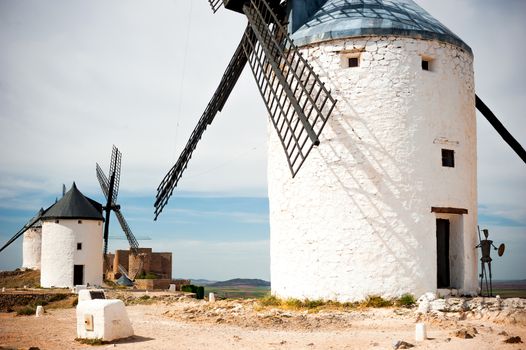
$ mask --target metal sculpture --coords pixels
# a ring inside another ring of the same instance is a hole
[[[504,254],[505,249],[505,245],[501,244],[498,249],[493,243],[493,241],[488,239],[489,232],[487,228],[482,230],[485,237],[484,241],[481,239],[480,232],[480,228],[478,232],[479,236],[479,244],[475,248],[481,248],[481,273],[479,274],[480,280],[480,286],[481,294],[483,294],[483,281],[485,281],[486,291],[491,298],[492,295],[492,277],[491,264],[492,260],[491,256],[491,247],[498,251],[498,255],[501,256]],[[488,272],[486,272],[486,264],[488,267]],[[487,284],[489,279],[489,285]]]
[[[122,153],[114,146],[113,146],[110,164],[109,175],[109,179],[104,173],[98,163],[96,163],[96,174],[103,193],[106,199],[106,205],[102,208],[105,212],[104,243],[104,256],[107,256],[110,218],[111,210],[115,213],[122,229],[125,234],[130,246],[130,250],[133,254],[137,254],[139,245],[129,226],[120,210],[121,206],[117,204],[117,199],[120,181],[121,167],[121,163]]]

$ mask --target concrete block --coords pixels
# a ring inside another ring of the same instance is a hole
[[[426,326],[425,323],[417,323],[415,327],[415,340],[418,342],[426,340],[427,338]]]
[[[87,285],[74,285],[76,286],[72,287],[72,292],[76,294],[79,294],[79,291],[82,290],[87,289]]]
[[[104,290],[100,289],[83,289],[78,291],[78,299],[79,303],[85,301],[97,299],[105,299],[105,297]]]
[[[44,311],[43,306],[39,305],[38,305],[36,309],[36,315],[34,316],[39,317],[41,317],[44,313]]]
[[[126,311],[124,304],[121,300],[105,299],[97,299],[79,302],[76,309],[77,323],[77,337],[85,339],[100,339],[104,341],[111,341],[132,336],[134,332]]]

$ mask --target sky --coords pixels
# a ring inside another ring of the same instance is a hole
[[[97,161],[107,173],[112,144],[116,145],[123,153],[119,200],[124,214],[142,246],[173,253],[173,276],[179,278],[204,278],[218,280],[240,277],[270,279],[269,233],[266,164],[267,119],[265,110],[250,71],[246,69],[223,110],[205,133],[179,186],[158,221],[153,222],[153,203],[157,186],[176,159],[216,88],[246,25],[244,16],[223,9],[214,15],[205,0],[160,0],[153,2],[133,0],[0,0],[0,242],[5,242],[41,208],[51,205],[61,194],[63,182],[69,188],[74,180],[85,195],[103,203],[103,197],[94,173]],[[419,4],[471,46],[475,56],[476,91],[522,145],[526,145],[526,89],[523,62],[526,55],[526,2],[519,0],[416,0]],[[501,139],[482,116],[477,115],[479,224],[488,229],[494,242],[506,244],[507,253],[493,264],[496,279],[526,279],[526,166]],[[14,269],[22,264],[20,239],[0,254],[0,270]],[[126,248],[127,244],[119,228],[112,224],[110,250]]]

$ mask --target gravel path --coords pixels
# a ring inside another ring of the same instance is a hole
[[[469,318],[457,313],[430,317],[426,316],[424,320],[427,324],[429,340],[415,344],[414,335],[416,316],[414,311],[402,309],[377,309],[346,311],[327,311],[314,314],[298,311],[285,311],[273,309],[258,309],[252,301],[221,301],[211,304],[202,301],[187,300],[168,303],[160,302],[149,305],[126,306],[136,335],[130,339],[95,347],[95,349],[115,348],[130,349],[322,349],[393,349],[393,341],[402,340],[416,345],[415,349],[465,349],[469,350],[496,349],[526,349],[525,344],[506,344],[502,342],[509,336],[518,336],[526,340],[526,328],[524,324],[512,324],[500,321],[493,322],[488,316],[483,319]],[[27,349],[32,346],[42,349],[84,349],[93,347],[76,342],[75,308],[48,311],[43,317],[25,316],[16,316],[12,313],[0,313],[0,349]],[[471,339],[465,339],[455,336],[456,332],[463,329],[475,336]]]

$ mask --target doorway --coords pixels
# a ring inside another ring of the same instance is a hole
[[[436,222],[437,231],[436,229],[437,245],[436,243],[437,251],[437,288],[450,288],[450,265],[449,258],[450,254],[449,250],[450,234],[450,221],[446,219],[437,219]]]
[[[84,269],[84,265],[74,265],[74,273],[73,280],[74,278],[73,285],[83,285],[84,280],[83,275]]]

